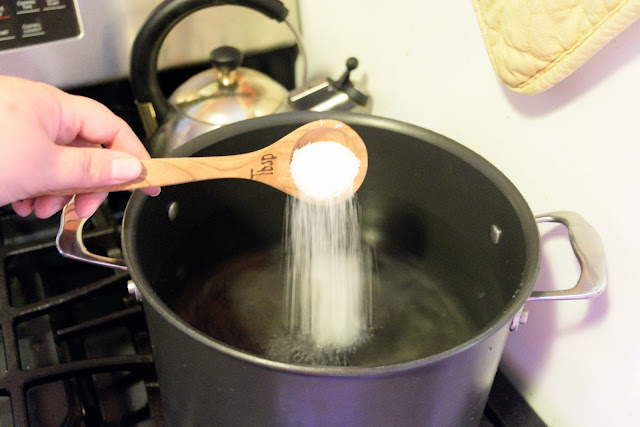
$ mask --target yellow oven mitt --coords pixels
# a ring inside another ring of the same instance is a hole
[[[536,94],[552,87],[577,69],[603,46],[640,17],[640,0],[473,0],[474,6],[487,50],[496,71],[506,86],[517,93],[526,94]]]

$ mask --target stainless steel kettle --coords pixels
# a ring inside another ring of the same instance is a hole
[[[355,87],[349,78],[350,72],[358,66],[356,58],[350,58],[347,62],[347,70],[338,80],[320,79],[290,92],[283,86],[268,76],[250,68],[241,67],[243,56],[239,50],[230,46],[223,46],[211,51],[211,68],[195,75],[179,86],[167,100],[159,86],[157,75],[157,59],[160,48],[169,31],[185,17],[203,8],[225,4],[232,4],[248,7],[264,14],[268,17],[287,24],[294,33],[303,64],[303,81],[306,81],[306,55],[301,37],[293,25],[286,19],[289,10],[277,0],[228,0],[224,1],[198,0],[167,0],[154,9],[135,39],[131,57],[131,82],[136,104],[149,140],[147,146],[153,157],[164,156],[174,149],[197,136],[230,123],[276,113],[299,110],[327,111],[336,110],[370,111],[369,96]]]

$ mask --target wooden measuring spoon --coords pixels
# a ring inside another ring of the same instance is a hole
[[[291,176],[290,168],[293,152],[307,144],[319,141],[335,141],[349,148],[361,162],[359,172],[354,180],[353,189],[354,193],[359,189],[367,172],[368,160],[366,147],[360,136],[350,127],[340,121],[323,119],[303,125],[272,144],[259,150],[243,154],[225,156],[168,158],[156,158],[141,160],[143,171],[137,179],[116,185],[100,187],[67,189],[35,195],[33,197],[44,195],[72,195],[86,193],[120,191],[159,186],[159,187],[205,180],[225,178],[240,178],[261,182],[298,198],[300,193]],[[327,165],[327,174],[331,173],[331,165]]]

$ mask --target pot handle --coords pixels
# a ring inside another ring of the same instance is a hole
[[[565,211],[559,211],[536,216],[537,223],[552,222],[561,223],[568,229],[570,242],[581,268],[581,274],[575,286],[570,289],[546,291],[533,291],[527,301],[548,300],[583,299],[596,297],[602,293],[606,286],[606,266],[604,250],[601,240],[596,230],[577,213]]]
[[[75,204],[75,197],[64,207],[62,212],[60,226],[56,239],[56,245],[60,254],[69,258],[115,269],[127,270],[124,260],[110,257],[102,256],[89,252],[84,244],[82,235],[83,231],[83,226],[89,218],[82,218],[77,214]]]
[[[304,67],[303,74],[306,74],[306,59],[301,36],[286,18],[289,11],[279,0],[245,0],[241,2],[237,0],[166,0],[154,9],[138,33],[132,47],[130,67],[130,80],[137,107],[147,135],[151,135],[160,123],[164,122],[172,107],[164,95],[159,84],[157,73],[157,64],[160,48],[171,29],[187,16],[197,11],[208,7],[224,5],[234,5],[247,7],[261,13],[274,20],[287,24],[294,34],[301,55],[304,61]]]

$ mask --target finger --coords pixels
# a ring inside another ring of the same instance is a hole
[[[35,199],[34,204],[34,212],[37,218],[45,219],[50,217],[62,209],[70,200],[72,196],[43,196]]]
[[[130,127],[119,117],[114,114],[105,106],[91,99],[59,92],[59,96],[63,97],[61,113],[61,123],[56,140],[58,144],[65,145],[79,139],[114,150],[125,151],[141,159],[150,157],[143,145]]]
[[[48,169],[50,190],[57,190],[73,188],[88,188],[113,185],[130,181],[138,177],[142,171],[142,165],[137,158],[127,153],[97,148],[83,148],[57,147],[54,153],[54,157],[51,161],[56,163],[54,167]]]
[[[68,147],[89,148],[98,148],[99,146],[100,145],[94,143],[90,143],[81,139],[77,139],[73,141],[66,144],[64,144]]]
[[[161,188],[159,187],[147,187],[145,188],[141,188],[140,190],[144,193],[150,196],[154,197],[160,194]],[[83,141],[79,140],[71,143],[67,146],[80,147],[88,147],[92,145]]]
[[[107,197],[109,193],[87,193],[85,194],[80,194],[76,195],[75,201],[76,211],[79,216],[83,218],[87,218],[94,214]]]
[[[18,201],[12,203],[12,208],[18,215],[22,217],[26,217],[33,211],[34,205],[34,199],[25,199]]]
[[[159,187],[149,187],[145,188],[140,189],[143,193],[148,195],[154,197],[159,195],[161,191],[161,188]]]

